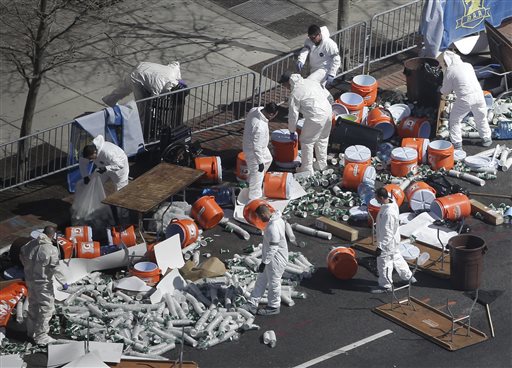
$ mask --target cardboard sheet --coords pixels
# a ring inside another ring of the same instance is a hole
[[[21,368],[25,366],[25,364],[23,360],[19,355],[15,354],[10,354],[12,355],[4,355],[0,356],[0,367],[4,368]]]
[[[185,264],[181,250],[181,243],[179,234],[175,234],[175,235],[155,245],[154,250],[156,261],[160,269],[162,274],[166,274],[167,270],[169,269],[181,268]]]
[[[180,274],[178,269],[173,269],[171,272],[167,273],[163,279],[159,282],[156,288],[161,291],[162,295],[164,295],[167,293],[173,293],[175,289],[180,290],[184,289],[187,283]]]
[[[400,227],[400,234],[405,237],[409,237],[414,236],[417,241],[442,249],[442,245],[437,238],[437,231],[439,228],[439,237],[446,248],[449,240],[454,236],[458,235],[457,231],[453,231],[444,226],[439,226],[433,225],[434,219],[427,211],[419,215],[406,224],[401,226]]]
[[[109,366],[104,363],[103,362],[94,352],[92,352],[87,354],[72,361],[64,366],[63,368],[90,368],[92,367],[97,368],[101,368],[105,367],[109,368]]]
[[[85,348],[85,343],[82,341],[63,344],[52,344],[48,346],[48,358],[47,367],[54,367],[74,361],[86,355]],[[89,344],[89,351],[95,354],[98,359],[102,362],[120,363],[123,350],[123,343],[95,342],[91,341]]]
[[[131,291],[142,292],[146,292],[152,289],[151,287],[146,284],[143,280],[136,276],[132,276],[130,277],[126,277],[120,280],[115,284],[115,288],[120,289]]]

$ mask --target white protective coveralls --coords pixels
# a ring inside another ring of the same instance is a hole
[[[322,37],[322,40],[317,47],[314,42],[307,38],[297,60],[304,65],[309,54],[310,74],[307,78],[313,80],[323,83],[326,79],[328,75],[335,77],[337,74],[341,64],[341,60],[338,47],[335,41],[330,38],[330,34],[326,26],[322,26],[320,29]]]
[[[56,272],[56,267],[59,261],[59,256],[57,247],[53,245],[51,240],[47,235],[43,233],[38,238],[31,241],[22,247],[20,253],[20,259],[24,267],[25,279],[27,285],[29,306],[28,310],[27,327],[27,333],[28,337],[33,339],[35,343],[43,345],[47,344],[53,340],[48,334],[49,330],[49,323],[54,311],[54,304],[53,283],[52,278]]]
[[[263,107],[256,107],[251,109],[246,118],[245,122],[243,138],[243,151],[245,155],[248,170],[249,198],[251,200],[262,197],[262,184],[265,174],[272,162],[272,156],[268,147],[269,141],[269,135],[268,120],[262,113]],[[259,173],[258,169],[260,164],[264,164],[264,171]]]
[[[301,75],[297,74],[292,74],[290,78],[291,92],[289,98],[288,129],[291,133],[295,133],[299,114],[301,112],[305,120],[300,136],[301,150],[301,165],[296,172],[307,172],[313,175],[313,151],[315,151],[317,163],[317,169],[322,170],[326,168],[327,164],[327,155],[328,141],[332,126],[332,108],[328,98],[331,94],[317,82],[309,79],[303,79]]]
[[[471,111],[473,115],[480,138],[484,140],[491,140],[491,131],[487,119],[487,109],[484,95],[473,68],[471,64],[462,61],[460,56],[450,51],[445,51],[442,56],[446,67],[443,79],[443,84],[440,91],[443,95],[455,91],[456,99],[452,106],[449,118],[450,141],[455,145],[459,145],[462,143],[461,122],[464,117]]]
[[[101,175],[102,181],[103,182],[110,178],[115,185],[117,191],[128,184],[129,168],[128,158],[124,151],[119,147],[111,142],[107,142],[102,135],[98,135],[93,141],[93,143],[96,147],[97,151],[97,157],[94,161],[94,164],[99,168],[105,168],[106,172]],[[81,158],[79,167],[82,177],[88,176],[87,168],[89,160]]]
[[[261,298],[268,286],[268,306],[272,308],[279,308],[281,303],[281,279],[288,261],[288,249],[285,232],[285,224],[279,211],[275,211],[272,215],[264,231],[262,253],[262,263],[266,264],[264,272],[258,274],[254,288],[248,301],[252,305],[257,307]]]
[[[401,254],[399,248],[400,239],[399,226],[399,209],[396,203],[391,201],[390,203],[382,204],[378,213],[376,223],[376,227],[377,247],[381,249],[382,253],[377,258],[377,267],[379,275],[378,282],[379,286],[387,289],[391,288],[391,284],[393,269],[395,269],[402,280],[409,280],[412,274],[407,263]]]

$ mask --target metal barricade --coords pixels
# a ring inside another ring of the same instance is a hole
[[[337,77],[341,76],[360,68],[363,73],[366,58],[367,22],[360,22],[333,33],[331,37],[337,44],[340,51],[340,55],[342,63]],[[284,71],[295,71],[297,58],[300,51],[299,49],[284,56],[264,66],[261,71],[259,85],[259,104],[262,105],[269,102],[283,103],[288,96],[288,90],[277,83],[278,79]],[[308,70],[307,63],[304,70]]]
[[[417,0],[412,2],[385,12],[379,13],[374,15],[371,20],[369,30],[368,56],[366,70],[368,73],[372,63],[388,58],[414,48],[422,44],[422,39],[419,31],[424,0]]]
[[[249,110],[254,106],[255,72],[248,72],[242,74],[187,88],[181,89],[154,97],[137,101],[138,108],[144,110],[144,118],[143,129],[146,144],[153,144],[159,142],[161,130],[169,126],[173,127],[184,124],[191,128],[193,134],[214,129],[241,121]]]

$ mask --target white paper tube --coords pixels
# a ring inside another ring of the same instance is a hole
[[[462,180],[464,180],[480,186],[484,186],[486,181],[477,177],[466,173],[462,173],[458,171],[453,170],[449,170],[448,173],[449,176],[459,178]]]
[[[331,240],[332,238],[332,234],[330,233],[314,229],[295,223],[291,225],[293,229],[300,232],[311,236],[315,236],[324,239]]]
[[[286,221],[285,224],[285,231],[290,243],[294,245],[296,245],[296,238],[293,232],[293,230],[290,224]]]

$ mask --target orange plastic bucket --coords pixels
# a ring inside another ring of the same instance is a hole
[[[337,101],[338,102],[333,103],[331,107],[332,107],[332,123],[333,127],[335,126],[337,118],[340,116],[344,116],[348,114],[349,114],[349,112],[347,108],[342,104]]]
[[[260,199],[254,199],[245,205],[243,212],[243,215],[246,221],[250,224],[261,230],[262,230],[266,227],[267,223],[263,222],[257,215],[255,211],[261,205],[266,205],[273,213],[275,210],[267,201]]]
[[[401,121],[397,127],[397,131],[398,135],[402,138],[412,137],[419,138],[429,138],[431,130],[430,122],[427,118],[423,117],[417,117],[409,116]]]
[[[392,138],[395,133],[395,127],[391,113],[385,109],[377,107],[369,112],[366,120],[368,126],[381,130],[383,133],[383,139],[386,140]]]
[[[83,258],[90,259],[98,257],[101,255],[101,250],[100,243],[95,241],[88,241],[84,242],[78,242],[76,246],[76,254],[77,258]]]
[[[381,204],[376,200],[378,199],[374,198],[372,199],[371,199],[367,206],[368,210],[368,222],[371,226],[375,221],[376,223],[377,216],[380,210]],[[372,221],[373,218],[373,222]]]
[[[371,153],[370,149],[365,146],[361,145],[356,145],[347,147],[344,153],[344,161],[345,165],[352,163],[366,164],[369,165],[371,164]]]
[[[199,230],[197,224],[193,220],[189,219],[180,219],[173,218],[167,227],[165,233],[167,239],[177,234],[179,234],[182,249],[196,241],[199,235]]]
[[[65,233],[66,238],[72,242],[74,241],[79,242],[85,242],[92,241],[92,228],[88,226],[72,226],[66,228]]]
[[[377,80],[373,77],[369,75],[357,75],[352,79],[351,86],[351,91],[363,97],[364,102],[365,106],[371,106],[375,102],[377,95],[378,88],[378,84]]]
[[[157,284],[160,280],[160,270],[157,264],[152,262],[139,262],[134,265],[132,269],[130,269],[130,274],[133,276],[137,276],[145,282],[149,284]]]
[[[120,245],[122,244],[126,246],[127,247],[135,246],[137,244],[135,230],[133,224],[125,229],[120,231],[117,230],[116,227],[112,227],[111,231],[112,237],[112,244],[116,245]]]
[[[213,196],[203,196],[196,201],[192,206],[191,211],[191,215],[203,229],[209,229],[214,227],[220,222],[224,215],[222,208],[218,205]]]
[[[399,185],[395,184],[388,184],[383,187],[389,192],[387,193],[391,193],[396,203],[399,207],[403,204],[405,198],[405,194],[401,187]]]
[[[267,172],[264,177],[263,190],[264,194],[267,198],[278,199],[289,199],[291,194],[291,190],[292,182],[293,178],[291,173],[286,172]]]
[[[348,109],[349,113],[357,116],[356,122],[359,123],[362,121],[364,104],[364,99],[359,94],[351,92],[346,92],[341,95],[339,99],[339,103],[343,105]]]
[[[424,182],[420,182],[416,182],[409,185],[405,191],[406,196],[408,200],[410,207],[414,212],[419,211],[430,210],[431,205],[436,197],[436,190]]]
[[[405,177],[407,174],[416,169],[417,165],[417,158],[418,154],[414,149],[407,147],[399,147],[392,150],[391,155],[391,175],[399,177]]]
[[[0,291],[0,304],[1,308],[0,312],[0,327],[6,327],[10,318],[12,310],[14,309],[21,298],[27,296],[27,288],[25,283],[21,281],[11,281],[7,286],[3,287]]]
[[[274,158],[277,164],[281,166],[286,166],[292,164],[296,159],[298,155],[298,140],[294,141],[290,139],[290,134],[288,129],[281,129],[272,132],[271,137],[272,147],[273,145]]]
[[[201,182],[206,183],[218,183],[222,182],[222,169],[221,158],[218,156],[213,156],[209,157],[195,157],[195,167],[197,170],[201,170],[206,173],[200,178]]]
[[[412,148],[416,150],[418,154],[418,164],[425,163],[427,163],[427,158],[428,146],[430,142],[430,140],[426,138],[403,138],[401,145],[403,147],[408,147]]]
[[[57,239],[57,243],[59,247],[62,260],[63,259],[68,259],[73,257],[75,252],[75,248],[73,242],[63,237],[58,237]]]
[[[433,170],[438,170],[442,168],[447,170],[451,170],[454,166],[454,147],[452,143],[448,141],[442,140],[437,140],[430,143],[428,147],[428,162]]]
[[[244,152],[240,152],[237,156],[236,167],[236,177],[238,181],[247,181],[248,175],[248,170]]]
[[[448,196],[440,197],[433,201],[430,207],[430,210],[433,215],[439,218],[453,221],[458,220],[462,218],[468,217],[471,213],[471,204],[469,198],[465,195],[461,193],[456,193]]]
[[[376,172],[375,168],[367,164],[350,163],[344,166],[342,182],[341,183],[344,188],[352,190],[357,190],[357,187],[363,182],[371,184],[375,183],[376,176]]]
[[[329,272],[337,278],[341,280],[348,280],[352,278],[356,273],[358,268],[358,264],[356,259],[356,255],[355,251],[351,248],[341,246],[335,248],[330,251],[327,257],[327,265]]]

